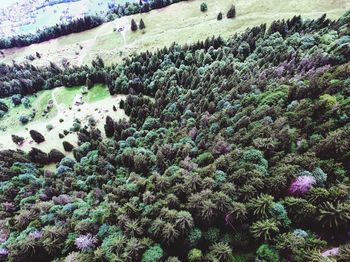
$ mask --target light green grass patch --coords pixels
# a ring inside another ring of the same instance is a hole
[[[6,104],[9,106],[9,110],[1,120],[0,118],[0,130],[12,130],[14,131],[23,128],[23,125],[20,123],[19,118],[22,115],[30,115],[33,111],[34,108],[36,112],[34,119],[31,121],[36,121],[53,117],[57,112],[57,110],[54,106],[49,112],[49,113],[42,117],[42,115],[51,97],[52,90],[46,90],[37,92],[36,97],[33,95],[27,96],[31,102],[31,108],[25,108],[23,104],[17,105],[19,106],[14,106],[10,98],[5,99]]]
[[[105,84],[95,84],[94,87],[89,90],[87,94],[83,97],[84,102],[91,103],[101,100],[109,96],[109,91]]]
[[[62,104],[68,107],[72,105],[74,101],[75,96],[83,91],[81,86],[77,86],[75,87],[68,87],[60,88],[56,93],[55,91],[55,96],[56,100],[59,105]]]

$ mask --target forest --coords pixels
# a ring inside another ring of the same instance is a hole
[[[315,20],[303,20],[299,15],[293,18],[251,28],[226,40],[219,37],[184,46],[174,44],[154,52],[141,53],[126,59],[123,64],[107,66],[99,58],[90,66],[61,69],[53,64],[47,68],[39,68],[29,65],[1,65],[0,92],[4,96],[33,93],[39,90],[62,85],[70,86],[87,82],[106,83],[111,94],[129,94],[121,106],[129,117],[129,121],[115,121],[107,116],[104,130],[99,130],[92,125],[79,130],[78,146],[73,149],[73,157],[65,157],[57,152],[47,154],[34,147],[28,154],[20,150],[5,150],[0,152],[0,258],[9,261],[140,261],[144,262],[213,261],[350,261],[350,255],[350,114],[350,11],[335,22],[323,16]],[[43,166],[49,162],[56,162],[56,171],[49,171]]]

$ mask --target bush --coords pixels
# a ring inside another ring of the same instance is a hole
[[[46,125],[47,132],[48,131],[50,131],[54,128],[52,124],[50,124]]]
[[[14,95],[11,97],[12,102],[14,105],[15,106],[20,105],[21,103],[22,95],[18,94]]]
[[[12,141],[17,145],[22,145],[25,139],[22,137],[15,135],[11,135]]]
[[[28,116],[22,115],[19,117],[19,120],[23,125],[28,123],[29,121],[29,120]]]
[[[206,12],[208,9],[208,7],[206,3],[204,1],[202,4],[201,2],[200,8],[201,12]]]
[[[21,103],[23,104],[25,108],[30,108],[31,106],[30,99],[27,97],[25,97],[21,99]]]

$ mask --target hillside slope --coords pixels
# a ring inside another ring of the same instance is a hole
[[[78,146],[73,149],[74,159],[64,157],[56,152],[48,155],[34,148],[28,153],[8,150],[0,152],[0,259],[11,261],[131,261],[154,262],[203,261],[207,262],[269,261],[273,262],[330,261],[348,262],[350,255],[349,227],[350,223],[350,76],[350,11],[336,22],[322,17],[316,20],[302,20],[299,16],[285,22],[273,22],[271,27],[257,26],[227,40],[220,38],[210,38],[189,46],[172,45],[152,53],[146,52],[125,60],[123,64],[106,67],[101,64],[97,70],[104,71],[110,94],[125,92],[129,93],[121,105],[130,120],[116,122],[109,118],[102,131],[91,126],[79,128]],[[57,171],[48,171],[41,166],[56,162]],[[103,130],[108,138],[102,138]]]
[[[193,0],[181,2],[159,10],[154,10],[146,14],[129,16],[113,22],[106,23],[97,28],[80,33],[63,37],[43,43],[23,48],[16,48],[4,51],[5,56],[0,60],[9,64],[12,60],[21,61],[38,51],[42,54],[42,58],[32,63],[36,65],[48,64],[51,60],[59,65],[65,57],[73,66],[88,63],[99,54],[108,63],[121,61],[121,59],[135,52],[150,50],[150,51],[167,46],[176,41],[181,44],[191,43],[204,39],[213,35],[226,37],[250,27],[264,23],[268,24],[277,19],[290,18],[296,14],[301,15],[305,18],[316,18],[325,13],[332,19],[337,19],[346,10],[350,8],[350,0],[333,0],[329,1],[319,0],[311,1],[305,0],[301,1],[297,0],[212,0],[208,1],[208,12],[202,13],[199,8],[203,0]],[[138,22],[142,16],[147,28],[144,32],[139,31],[135,33],[128,31],[132,17]],[[237,18],[233,20],[225,18],[225,15],[231,4],[236,4]],[[122,34],[113,31],[113,28],[123,26],[127,29],[124,40]],[[224,14],[224,19],[220,21],[215,20],[220,10]]]

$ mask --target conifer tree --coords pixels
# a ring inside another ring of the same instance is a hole
[[[234,5],[233,4],[227,13],[227,18],[235,18],[236,16],[236,10]]]
[[[145,29],[145,25],[143,19],[141,18],[139,25],[139,28],[142,29],[140,30]]]
[[[138,30],[138,28],[137,24],[134,19],[132,19],[131,24],[131,30],[134,32]]]
[[[222,20],[223,16],[222,12],[220,12],[217,17],[217,20]]]

